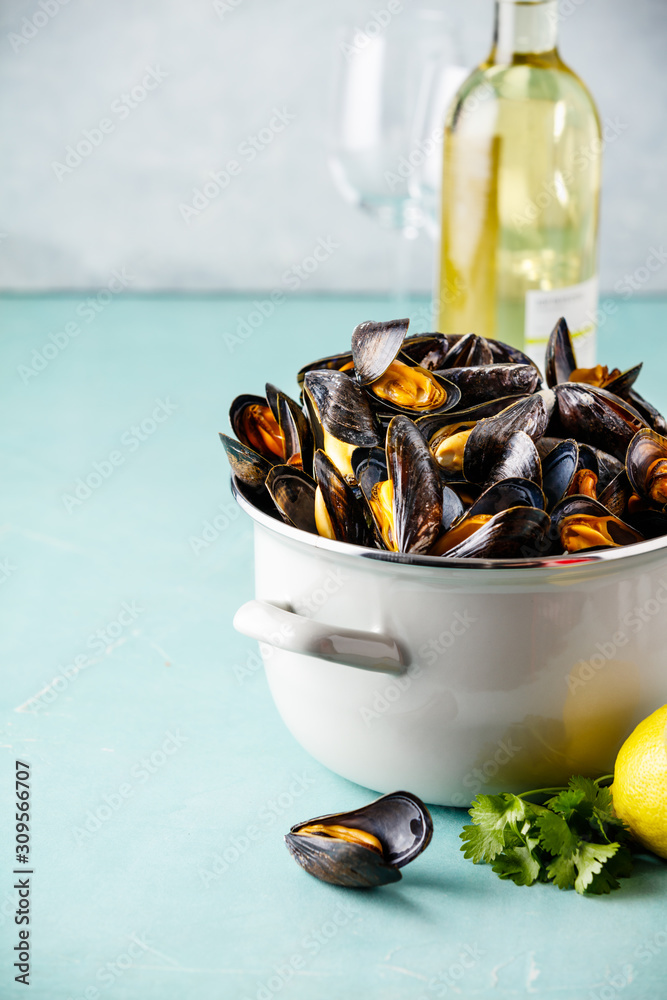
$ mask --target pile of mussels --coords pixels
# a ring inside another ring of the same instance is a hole
[[[254,506],[300,529],[344,542],[396,552],[460,558],[528,558],[620,546],[667,534],[667,421],[632,388],[642,364],[623,372],[602,367],[578,369],[567,324],[562,318],[551,333],[546,356],[546,387],[538,368],[525,354],[501,342],[474,335],[446,336],[435,332],[407,337],[408,320],[360,323],[352,335],[351,352],[313,362],[300,370],[301,404],[267,383],[266,398],[241,394],[231,405],[230,420],[238,440],[221,434],[238,491]]]

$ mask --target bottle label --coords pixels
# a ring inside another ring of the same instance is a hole
[[[570,331],[578,367],[587,368],[596,364],[596,340],[598,297],[598,275],[578,284],[549,291],[531,290],[526,293],[524,343],[524,351],[544,371],[545,351],[551,331],[560,318],[564,316]]]

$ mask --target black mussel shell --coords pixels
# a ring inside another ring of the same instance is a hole
[[[258,490],[264,487],[267,476],[273,465],[261,455],[244,444],[231,437],[220,432],[219,435],[235,478],[252,488]]]
[[[438,471],[426,441],[413,421],[402,415],[397,415],[391,421],[388,428],[386,445],[387,465],[394,489],[394,528],[398,552],[426,553],[439,534],[441,525],[443,491]]]
[[[552,331],[546,348],[545,367],[545,374],[548,387],[552,388],[558,384],[568,381],[572,372],[577,368],[576,360],[568,327],[564,318],[560,318]]]
[[[455,547],[444,553],[444,558],[535,558],[544,554],[550,546],[548,535],[550,524],[550,517],[542,510],[521,506],[501,511],[480,527],[468,538]]]
[[[490,471],[502,461],[507,451],[507,443],[510,437],[519,432],[527,433],[534,441],[539,439],[546,429],[550,416],[550,399],[540,392],[534,395],[526,397],[511,405],[494,416],[480,420],[474,427],[466,443],[463,462],[463,470],[465,478],[472,482],[483,484],[487,482]],[[507,474],[532,479],[533,475],[526,476],[524,472],[516,471]],[[535,480],[541,483],[541,477]],[[530,460],[534,463],[534,457]]]
[[[425,333],[406,337],[400,350],[417,364],[426,369],[432,371],[442,368],[449,344],[448,339],[443,333]]]
[[[470,333],[463,336],[448,349],[443,368],[474,366],[485,366],[494,363],[494,359],[490,343],[483,337]]]
[[[352,455],[351,464],[355,477],[364,494],[368,498],[373,486],[380,482],[386,481],[389,477],[386,460],[386,451],[382,448],[377,447],[373,448],[356,448]]]
[[[607,382],[604,387],[607,391],[611,392],[620,397],[627,400],[632,388],[642,369],[643,365],[642,363],[621,373],[612,380]]]
[[[522,478],[531,480],[540,486],[542,482],[541,462],[535,444],[530,436],[523,431],[517,431],[508,438],[503,449],[499,454],[495,463],[490,469],[486,477],[484,485],[488,487],[508,478]],[[464,457],[464,472],[466,470]]]
[[[307,472],[312,465],[313,442],[309,423],[303,411],[298,403],[288,395],[270,383],[266,383],[266,399],[285,438],[284,453],[286,462],[300,455],[303,467]]]
[[[543,489],[547,499],[547,510],[551,511],[553,507],[565,494],[579,466],[579,445],[572,439],[567,439],[559,442],[542,460]]]
[[[312,874],[328,882],[339,885],[365,887],[397,881],[401,878],[399,869],[415,859],[429,844],[433,833],[433,824],[429,811],[420,799],[408,792],[400,791],[383,796],[366,806],[347,812],[317,817],[294,825],[285,839],[291,854],[299,864]],[[382,846],[382,853],[325,836],[298,835],[300,830],[313,824],[359,829],[376,837]]]
[[[513,395],[492,400],[464,409],[459,409],[454,412],[449,411],[445,413],[429,414],[419,417],[415,421],[419,429],[430,444],[434,443],[439,431],[443,430],[453,424],[468,423],[470,428],[479,420],[488,417],[493,416],[517,402],[529,397],[522,395]]]
[[[468,408],[501,397],[516,395],[528,395],[534,393],[539,386],[540,378],[538,370],[533,365],[501,364],[490,364],[476,367],[450,367],[437,373],[460,388],[461,396],[459,407]]]
[[[377,322],[367,321],[358,325],[352,333],[352,353],[357,379],[362,386],[372,383],[384,373],[399,352],[408,330],[409,319],[402,319],[385,322]]]
[[[552,523],[560,533],[563,520],[571,516],[582,515],[601,519],[606,522],[608,532],[611,537],[611,541],[593,546],[579,546],[575,551],[581,551],[590,548],[602,548],[611,546],[615,544],[621,546],[643,540],[641,534],[627,523],[614,515],[598,500],[586,496],[572,495],[564,498],[555,506],[552,512]]]
[[[290,834],[285,835],[286,846],[293,858],[305,871],[324,882],[350,888],[371,888],[400,881],[402,877],[401,873],[395,866],[388,863],[383,856],[369,848],[343,841],[338,841],[326,836]]]
[[[532,480],[518,477],[513,477],[499,481],[484,491],[473,503],[467,512],[466,517],[484,514],[493,515],[507,509],[523,506],[542,510],[546,509],[545,495],[540,487]]]
[[[354,365],[351,351],[342,354],[338,354],[320,359],[310,363],[302,367],[297,374],[297,381],[299,386],[303,386],[305,375],[310,371],[333,370],[339,371],[343,370],[347,373],[349,377],[354,377]]]
[[[300,468],[309,475],[312,470],[312,464],[314,445],[309,423],[299,409],[295,413],[293,401],[281,393],[277,398],[277,405],[279,416],[278,423],[284,439],[285,462]],[[298,414],[304,419],[301,421]]]
[[[628,502],[633,493],[633,489],[624,469],[599,493],[598,500],[605,507],[615,516],[623,519],[627,508]]]
[[[443,488],[442,509],[441,527],[444,532],[447,532],[455,522],[459,520],[465,513],[465,507],[458,493],[449,487],[446,484]]]
[[[603,450],[596,448],[591,448],[594,454],[598,464],[598,494],[606,488],[612,480],[616,478],[624,469],[624,463]],[[582,448],[590,446],[580,445],[580,456],[582,453]]]
[[[232,402],[229,413],[230,424],[237,438],[250,449],[260,454],[267,460],[273,464],[284,461],[283,443],[276,436],[272,436],[267,425],[271,423],[277,433],[277,418],[273,412],[266,398],[250,394],[243,394],[236,397]],[[248,421],[248,410],[252,409],[265,411],[262,419],[265,429],[265,438],[258,433],[254,439],[249,432]],[[272,443],[267,444],[267,437]]]
[[[628,447],[625,460],[625,466],[628,478],[635,492],[655,505],[662,507],[667,503],[667,438],[648,428],[639,431],[632,439]],[[656,467],[656,462],[665,464]]]
[[[370,528],[370,521],[363,499],[359,499],[327,455],[319,449],[315,454],[313,465],[317,485],[320,489],[335,540],[366,546],[372,546],[372,532]]]
[[[519,349],[500,341],[490,338],[487,342],[492,354],[494,363],[506,363],[528,365],[532,365],[539,370],[538,366],[535,363],[529,356]]]
[[[316,448],[323,448],[323,430],[339,441],[348,444],[367,447],[380,446],[383,442],[366,395],[356,382],[344,374],[333,370],[307,372],[304,381],[305,398],[310,413]]]
[[[638,412],[625,401],[606,390],[584,384],[564,382],[555,386],[559,421],[566,432],[577,439],[609,453],[620,461],[624,459],[627,448],[635,433],[647,425]]]
[[[277,465],[272,468],[266,478],[266,487],[283,519],[294,527],[316,534],[318,533],[315,518],[315,504],[316,484],[314,480],[300,469],[287,465]]]
[[[627,398],[630,403],[640,414],[651,428],[662,435],[667,435],[667,420],[656,408],[632,388],[627,394]]]

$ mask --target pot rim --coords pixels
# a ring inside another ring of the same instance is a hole
[[[544,557],[508,559],[453,558],[393,552],[332,540],[294,527],[258,509],[239,491],[234,476],[231,476],[231,492],[237,503],[255,522],[272,531],[300,543],[341,555],[397,565],[404,565],[458,570],[475,569],[509,570],[544,569],[570,571],[577,567],[641,557],[667,549],[667,536],[661,537],[614,548],[601,549],[587,553]]]

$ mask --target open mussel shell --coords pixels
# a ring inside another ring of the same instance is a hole
[[[555,386],[554,391],[556,395],[559,421],[568,435],[609,453],[620,461],[624,460],[627,448],[634,435],[647,425],[639,413],[625,401],[606,390],[580,383],[565,382]]]
[[[397,415],[391,420],[387,433],[386,452],[389,475],[393,485],[393,501],[394,535],[398,552],[426,553],[441,531],[443,490],[440,477],[427,443],[413,421],[403,415]]]
[[[316,360],[302,367],[297,374],[297,383],[302,387],[306,375],[309,371],[332,370],[349,372],[349,376],[354,376],[354,364],[351,351]]]
[[[626,545],[643,540],[643,536],[634,528],[614,515],[599,501],[590,497],[573,495],[563,498],[552,510],[552,522],[559,535],[564,549],[570,552]]]
[[[344,542],[366,546],[372,545],[372,532],[370,526],[370,517],[367,513],[363,499],[359,499],[353,490],[327,455],[319,450],[315,453],[313,465],[317,487],[315,502],[315,516],[317,533],[323,536]]]
[[[366,888],[398,881],[401,877],[400,869],[413,860],[429,845],[433,831],[433,824],[429,811],[420,799],[408,792],[399,791],[384,796],[364,807],[347,812],[317,817],[294,825],[285,837],[287,847],[294,858],[307,872],[324,881],[341,886]],[[341,831],[359,831],[372,837],[380,847],[373,849],[341,838]],[[319,828],[317,833],[302,832],[312,827]]]
[[[279,465],[272,467],[266,478],[266,487],[284,521],[297,528],[317,534],[317,527],[315,517],[316,482],[300,469],[287,465]]]
[[[530,507],[521,506],[507,509],[495,515],[461,543],[444,553],[446,558],[534,558],[544,554],[550,544],[547,537],[550,526],[550,518],[544,511]]]
[[[449,346],[448,338],[444,334],[438,333],[423,333],[406,337],[401,348],[401,352],[406,355],[414,362],[427,370],[434,371],[442,368]]]
[[[667,438],[648,428],[639,431],[632,439],[628,447],[625,460],[627,476],[635,492],[655,506],[664,507],[667,503]]]
[[[442,414],[426,415],[417,419],[416,424],[428,442],[439,468],[446,476],[460,479],[462,471],[464,447],[471,430],[479,420],[496,414],[521,399],[528,398],[523,396],[510,396],[486,402],[470,408]]]
[[[599,493],[597,498],[601,504],[605,507],[614,515],[623,519],[627,509],[629,500],[633,494],[633,488],[624,469]]]
[[[344,374],[333,370],[307,372],[304,381],[304,393],[313,431],[315,447],[327,453],[342,475],[352,479],[351,456],[355,448],[381,446],[383,441],[366,395],[356,382]]]
[[[632,388],[627,395],[628,401],[646,421],[651,428],[662,435],[667,435],[667,421],[663,415],[649,402]]]
[[[547,498],[547,508],[549,512],[563,496],[571,494],[584,494],[596,497],[599,473],[599,463],[595,451],[588,445],[580,444],[571,438],[560,442],[542,458],[543,489]]]
[[[219,436],[224,448],[233,473],[236,479],[253,489],[260,490],[264,487],[268,473],[273,465],[261,455],[244,444],[231,437],[220,432]]]
[[[377,322],[367,321],[358,325],[352,333],[352,353],[356,375],[360,385],[365,386],[377,380],[387,369],[399,352],[408,330],[409,319],[403,319],[386,322]]]
[[[460,406],[467,408],[501,397],[516,395],[529,395],[535,392],[541,382],[538,370],[533,365],[510,364],[492,364],[469,367],[449,367],[437,373],[448,381],[453,383],[459,388],[461,395]]]
[[[447,555],[458,545],[467,539],[497,514],[505,510],[521,506],[544,510],[545,498],[539,486],[532,481],[516,477],[506,479],[493,485],[482,493],[460,517],[448,527],[442,523],[446,529],[430,551],[431,555]]]
[[[366,385],[365,389],[379,413],[391,416],[394,413],[403,413],[416,418],[425,413],[437,414],[451,410],[458,405],[461,399],[461,390],[446,378],[446,372],[433,372],[417,364],[402,352],[393,360],[383,374],[372,383]]]
[[[543,487],[547,500],[547,510],[551,510],[556,503],[564,496],[577,470],[579,458],[579,448],[577,442],[572,439],[568,439],[559,442],[542,460]]]
[[[551,399],[541,392],[520,399],[493,416],[479,420],[475,425],[465,445],[463,460],[463,474],[468,481],[482,484],[487,483],[490,471],[504,459],[507,451],[507,441],[518,432],[523,432],[535,441],[543,435],[549,422],[551,411]],[[511,475],[526,478],[534,478],[520,471],[513,471]],[[534,456],[530,459],[534,464]]]
[[[242,443],[272,463],[284,461],[284,443],[278,422],[266,398],[244,393],[233,400],[229,413],[230,422],[236,436]]]
[[[642,368],[642,363],[624,372],[616,370],[610,373],[606,367],[599,365],[589,369],[582,369],[578,367],[570,333],[566,322],[562,317],[555,326],[550,336],[546,351],[546,377],[548,386],[553,387],[558,384],[570,381],[580,384],[588,384],[602,388],[622,398],[627,398]]]
[[[444,360],[443,368],[474,366],[486,366],[494,363],[494,356],[489,342],[485,338],[472,333],[463,336],[449,348]]]
[[[299,404],[289,396],[270,383],[266,383],[266,396],[267,402],[279,426],[283,439],[283,456],[286,463],[302,468],[305,472],[310,472],[312,467],[313,441],[309,423]]]

